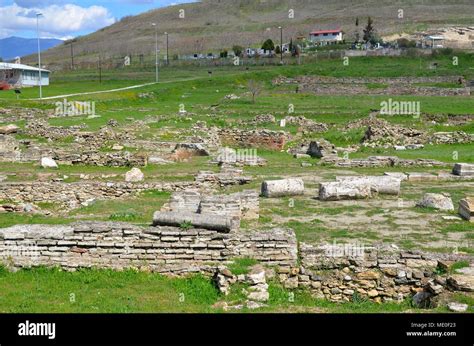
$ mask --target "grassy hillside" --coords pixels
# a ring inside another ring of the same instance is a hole
[[[170,55],[199,52],[214,51],[225,48],[230,48],[236,43],[244,46],[260,44],[267,38],[271,38],[278,42],[280,38],[279,26],[284,26],[284,40],[299,36],[307,36],[310,30],[341,27],[350,37],[355,29],[355,19],[359,16],[361,31],[367,16],[374,18],[376,28],[379,34],[385,34],[424,29],[431,26],[438,27],[447,24],[473,24],[474,8],[471,0],[454,0],[449,2],[437,0],[399,0],[395,1],[387,0],[260,0],[204,0],[193,4],[183,4],[151,11],[135,16],[126,17],[115,24],[83,37],[78,38],[74,44],[75,62],[96,62],[99,54],[105,58],[118,57],[128,54],[139,55],[150,55],[154,48],[154,29],[151,25],[152,21],[158,23],[160,36],[159,41],[161,52],[165,52],[165,32],[169,33]],[[47,51],[42,58],[48,66],[68,64],[70,57],[70,45],[66,44]],[[398,9],[404,9],[404,19],[398,19]],[[294,18],[289,18],[289,9],[294,10]],[[25,58],[26,63],[35,61],[34,57]],[[179,17],[180,13],[184,13],[184,18]]]

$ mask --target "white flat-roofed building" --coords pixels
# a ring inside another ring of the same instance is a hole
[[[340,29],[328,30],[324,30],[314,31],[310,33],[310,40],[314,43],[323,45],[332,44],[338,43],[343,41],[343,31],[339,28]]]
[[[0,62],[0,84],[7,84],[11,87],[18,88],[22,87],[35,86],[40,86],[40,69],[38,68],[22,64],[8,63]],[[41,69],[41,85],[45,86],[49,85],[50,70]]]
[[[444,48],[443,44],[445,39],[444,36],[438,35],[431,35],[426,37],[427,41],[430,43],[432,48]]]

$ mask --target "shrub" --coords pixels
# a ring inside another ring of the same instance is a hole
[[[180,228],[183,230],[188,230],[192,228],[192,223],[189,221],[183,221],[185,222],[181,223]]]

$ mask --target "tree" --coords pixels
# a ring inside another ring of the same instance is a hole
[[[399,48],[416,48],[416,41],[407,39],[408,38],[401,38],[397,40],[397,41]]]
[[[355,35],[355,43],[358,43],[360,40],[359,23],[359,19],[357,16],[355,24],[356,28]]]
[[[276,45],[275,52],[277,54],[281,54],[281,49],[279,45],[277,47]]]
[[[232,47],[232,51],[233,50],[235,55],[239,57],[241,57],[244,50],[245,49],[241,46],[239,45],[235,45]]]
[[[263,50],[268,51],[273,51],[275,50],[275,46],[272,40],[270,39],[268,39],[263,43],[262,48]]]
[[[220,57],[223,58],[227,58],[228,56],[228,52],[229,51],[225,50],[221,52],[220,53]]]
[[[367,25],[363,31],[364,32],[363,39],[366,43],[373,41],[375,37],[375,30],[373,26],[373,21],[371,17],[368,17],[368,20]]]
[[[298,56],[300,55],[301,51],[301,49],[299,45],[297,44],[292,43],[291,52],[291,53],[293,57]]]
[[[264,83],[253,80],[249,80],[247,83],[247,87],[250,92],[252,95],[252,103],[254,103],[256,102],[256,98],[261,92],[263,88],[263,84]]]

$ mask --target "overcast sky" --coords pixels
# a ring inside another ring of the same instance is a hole
[[[112,24],[124,16],[138,14],[156,8],[179,3],[193,2],[193,0],[0,0],[0,39],[11,36],[28,37],[36,37],[36,14],[39,10],[43,15],[40,21],[40,36],[66,39],[93,32],[101,28]]]

